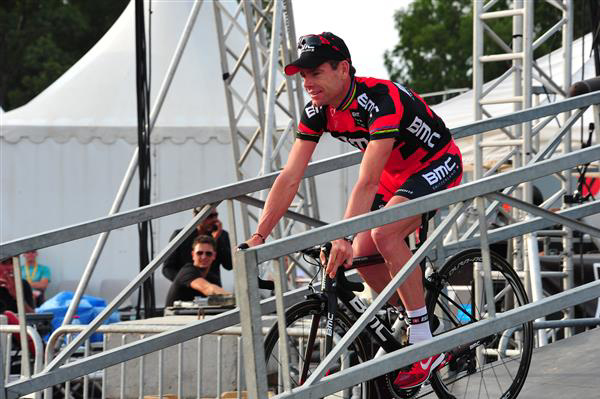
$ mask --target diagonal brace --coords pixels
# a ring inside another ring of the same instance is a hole
[[[521,209],[532,214],[549,220],[559,224],[564,225],[596,237],[600,237],[600,229],[578,221],[544,209],[515,198],[498,193],[491,193],[486,196],[500,202],[504,202],[510,205]]]

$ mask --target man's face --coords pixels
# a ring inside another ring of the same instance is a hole
[[[216,253],[214,249],[211,244],[205,243],[197,243],[194,247],[192,253],[192,257],[194,266],[203,269],[209,268],[216,257]]]
[[[329,105],[338,106],[345,96],[345,83],[348,78],[347,68],[344,66],[345,61],[342,61],[338,64],[337,69],[333,69],[330,64],[326,62],[315,68],[300,68],[300,74],[303,79],[305,89],[311,98],[313,105],[318,106]]]
[[[24,257],[27,262],[31,264],[32,263],[34,262],[37,256],[37,252],[35,251],[32,251],[24,253]]]
[[[198,229],[200,232],[204,232],[204,234],[209,233],[216,229],[214,227],[217,222],[219,222],[218,214],[216,211],[211,213],[198,225]]]

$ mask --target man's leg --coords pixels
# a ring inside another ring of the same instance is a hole
[[[417,215],[393,223],[375,228],[371,232],[372,239],[377,249],[386,260],[386,265],[390,276],[395,276],[409,260],[412,256],[412,252],[406,243],[405,238],[419,227],[421,223],[421,216]],[[422,275],[420,268],[416,268],[409,276],[402,286],[397,289],[401,299],[407,310],[412,310],[419,309],[425,306],[424,293],[422,282]],[[399,196],[393,196],[385,207],[388,207],[399,204],[408,200],[407,198]]]
[[[386,287],[391,280],[391,276],[385,263],[357,268],[357,272],[369,286],[372,289],[378,294]],[[354,240],[353,247],[353,256],[356,257],[373,255],[379,252],[372,239],[370,231],[365,231],[357,234]],[[390,305],[398,307],[400,303],[398,295],[396,294],[390,298],[389,303]]]
[[[417,229],[422,221],[420,214],[400,221],[373,229],[372,234],[373,240],[380,253],[385,257],[389,271],[392,276],[399,272],[412,256],[412,252],[406,243],[404,238]],[[421,267],[416,267],[410,274],[403,284],[399,287],[398,291],[406,309],[409,325],[409,343],[421,342],[432,338],[425,301]],[[418,386],[427,380],[432,371],[444,361],[446,355],[440,354],[422,360],[412,365],[409,369],[400,371],[394,382],[397,387],[404,389],[412,388]],[[387,206],[394,206],[410,199],[400,196],[395,196],[388,202]]]

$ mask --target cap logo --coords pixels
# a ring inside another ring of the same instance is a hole
[[[300,49],[301,54],[302,53],[309,52],[313,52],[315,51],[315,47],[311,45],[307,44],[309,43],[304,43]]]

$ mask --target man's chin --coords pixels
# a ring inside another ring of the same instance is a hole
[[[315,99],[311,99],[313,107],[320,107],[324,105],[326,105],[324,101],[323,100]]]

